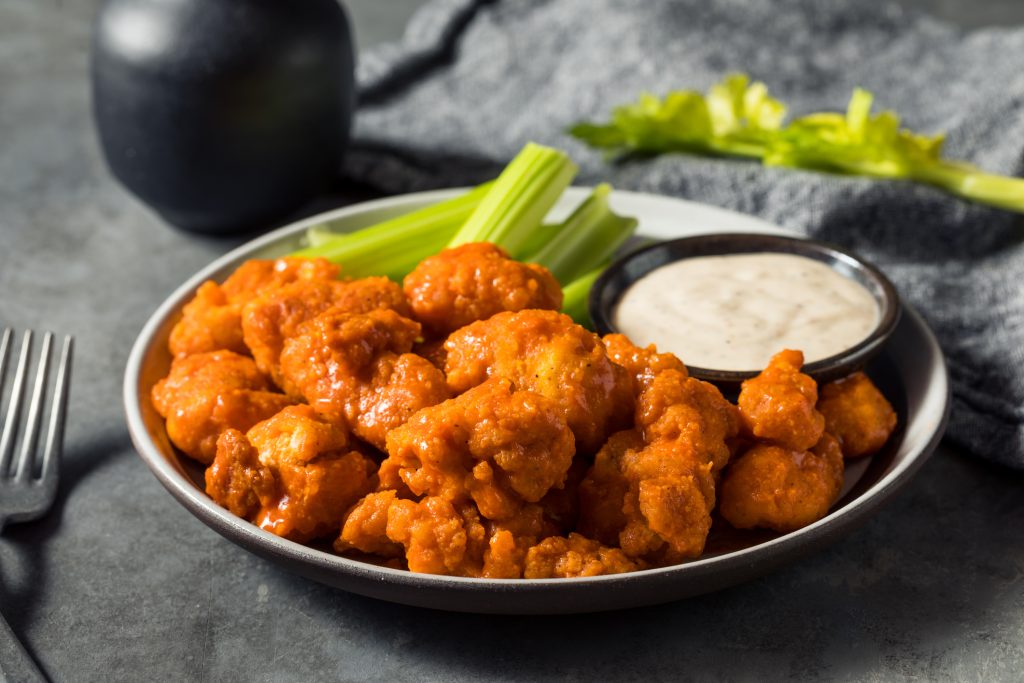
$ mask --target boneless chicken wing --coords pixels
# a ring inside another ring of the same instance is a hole
[[[302,542],[336,531],[347,509],[375,485],[373,461],[358,452],[350,450],[346,431],[339,426],[325,422],[309,406],[290,406],[244,433],[230,429],[219,438],[216,456],[206,475],[206,491],[215,501],[266,530],[280,536]]]
[[[414,572],[486,578],[522,578],[527,552],[548,529],[539,505],[525,505],[517,515],[501,522],[487,521],[472,501],[467,499],[452,501],[440,496],[426,496],[417,501],[399,498],[394,490],[383,490],[366,496],[350,510],[334,547],[339,552],[354,550],[390,557],[404,557],[409,569]]]
[[[823,414],[827,431],[839,440],[845,458],[857,458],[877,452],[886,442],[896,426],[897,416],[892,406],[867,376],[862,372],[856,372],[848,377],[822,386],[816,410]]]
[[[715,386],[674,369],[666,369],[649,380],[647,388],[637,398],[636,425],[642,432],[647,443],[664,440],[677,442],[690,453],[696,461],[712,463],[712,471],[716,473],[724,467],[731,455],[730,440],[738,434],[740,421],[737,409],[726,400]]]
[[[743,529],[757,527],[767,528],[782,532],[789,532],[806,526],[824,517],[841,492],[844,476],[844,465],[838,441],[825,432],[816,446],[811,451],[800,451],[763,443],[754,446],[731,463],[724,476],[720,490],[720,513],[732,526]]]
[[[338,278],[339,267],[321,258],[308,259],[286,257],[273,260],[252,259],[245,262],[221,284],[209,280],[199,287],[194,298],[184,307],[182,318],[171,331],[168,345],[172,354],[179,357],[199,353],[220,350],[228,350],[247,355],[248,350],[244,343],[241,320],[242,307],[260,294],[292,282],[301,281],[329,281]]]
[[[581,512],[580,531],[608,545],[619,546],[629,557],[642,559],[653,564],[668,564],[698,556],[703,550],[711,524],[711,512],[715,503],[715,486],[711,461],[702,461],[683,443],[664,440],[645,445],[636,432],[624,432],[614,436],[598,454],[591,472],[580,486]]]
[[[502,248],[494,244],[482,242],[466,244],[446,250],[424,260],[404,279],[403,288],[412,308],[414,316],[432,335],[442,336],[473,322],[487,319],[498,312],[531,309],[560,310],[562,302],[562,289],[548,270],[542,266],[512,260]]]
[[[326,418],[347,423],[358,436],[380,449],[384,449],[387,433],[404,423],[416,411],[447,399],[449,394],[443,373],[422,357],[408,353],[420,332],[420,325],[390,310],[375,310],[362,314],[347,313],[333,309],[305,323],[295,335],[285,341],[280,357],[280,371],[284,382]]]
[[[180,357],[173,361],[168,376],[155,384],[152,391],[152,401],[158,413],[166,419],[166,427],[169,438],[185,454],[206,465],[213,461],[219,434],[230,428],[246,430],[292,403],[285,395],[273,392],[271,383],[257,368],[252,359],[230,351],[215,351]]]
[[[449,386],[455,394],[481,384],[491,376],[509,379],[520,389],[526,389],[543,395],[555,402],[573,431],[578,449],[584,453],[594,453],[599,449],[609,434],[629,425],[634,406],[631,377],[626,369],[610,360],[600,339],[574,322],[568,316],[553,311],[528,310],[519,312],[500,313],[486,320],[473,323],[454,332],[445,343],[447,354],[445,367]]]
[[[567,578],[624,573],[642,568],[643,567],[617,548],[610,548],[576,533],[572,533],[565,537],[550,537],[529,549],[526,557],[524,578]]]
[[[380,465],[381,487],[396,489],[405,486],[414,494],[437,496],[453,502],[472,499],[486,519],[499,520],[515,517],[525,503],[537,503],[553,488],[562,486],[574,455],[574,439],[561,413],[551,400],[534,392],[515,390],[511,382],[496,378],[455,398],[418,412],[403,425],[389,433],[387,439],[388,458]]]
[[[626,368],[634,378],[634,389],[638,394],[647,388],[655,376],[666,370],[673,370],[681,374],[685,378],[688,374],[685,365],[674,355],[670,353],[658,353],[656,347],[652,344],[642,348],[635,345],[623,334],[608,334],[602,338],[610,358],[616,363]]]
[[[766,368],[757,376],[743,382],[738,401],[738,405],[745,430],[756,439],[771,442],[783,448],[798,451],[808,450],[818,442],[825,428],[825,418],[814,408],[818,397],[816,384],[812,378],[800,372],[804,359],[801,351],[785,350],[773,356]]]
[[[304,324],[324,312],[331,311],[342,313],[366,313],[376,310],[392,310],[404,316],[409,316],[408,304],[398,285],[383,276],[354,280],[325,282],[311,281],[297,282],[274,289],[254,299],[245,306],[242,313],[243,338],[260,369],[271,376],[287,393],[299,395],[294,387],[290,386],[280,370],[280,356],[286,339],[296,335]]]

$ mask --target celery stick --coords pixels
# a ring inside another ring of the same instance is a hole
[[[562,227],[563,223],[553,224],[545,223],[530,233],[528,239],[524,241],[520,248],[523,254],[527,254],[521,260],[528,262],[532,261],[531,255],[536,253],[557,236],[558,232]]]
[[[342,265],[344,276],[359,278],[374,275],[384,275],[399,281],[423,259],[442,250],[491,189],[493,182],[481,185],[461,196],[349,233],[329,234],[323,226],[315,226],[306,231],[310,246],[292,254],[303,257],[322,257]]]
[[[611,188],[608,184],[601,184],[595,188],[591,194],[561,225],[550,241],[538,250],[523,259],[546,266],[560,283],[567,284],[588,273],[611,258],[614,253],[635,231],[637,224],[636,219],[618,216],[609,207],[608,198]]]
[[[471,242],[489,241],[502,246],[515,258],[523,257],[523,246],[531,241],[531,234],[539,228],[542,220],[574,177],[578,169],[564,152],[529,142],[506,167],[479,205],[451,240],[449,247]]]
[[[1024,213],[1024,179],[987,174],[971,166],[953,163],[933,163],[914,167],[911,174],[914,179],[934,185],[960,197],[973,201],[1017,212]]]
[[[575,322],[592,330],[592,322],[589,314],[588,305],[589,293],[595,281],[608,265],[607,261],[585,275],[574,280],[563,288],[563,304],[562,311],[572,317]]]
[[[922,135],[901,127],[900,117],[891,111],[872,112],[874,97],[870,92],[857,87],[851,97],[845,112],[813,112],[784,124],[786,106],[769,96],[765,86],[736,73],[710,89],[706,95],[692,91],[674,91],[661,98],[644,93],[635,102],[614,108],[608,123],[578,123],[569,129],[570,134],[614,159],[638,152],[647,155],[669,152],[726,155],[759,158],[765,166],[781,166],[896,180],[910,180],[931,184],[960,198],[1024,214],[1024,179],[986,173],[968,164],[942,157],[943,135]]]

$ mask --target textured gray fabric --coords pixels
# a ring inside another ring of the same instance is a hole
[[[680,88],[704,89],[731,71],[747,71],[790,106],[790,115],[844,107],[854,86],[874,91],[877,105],[902,113],[906,126],[925,132],[946,131],[948,157],[968,160],[991,172],[1020,175],[1024,167],[1024,29],[967,32],[899,8],[842,0],[514,0],[490,3],[436,0],[415,16],[402,43],[364,55],[360,70],[363,99],[356,126],[356,144],[345,163],[345,174],[390,193],[475,182],[493,175],[528,140],[565,148],[581,166],[580,183],[608,180],[616,187],[682,197],[754,214],[801,233],[848,246],[878,263],[934,328],[947,355],[955,396],[949,436],[975,454],[1024,469],[1024,225],[1019,216],[962,202],[928,187],[762,167],[754,162],[673,155],[614,166],[564,133],[578,119],[605,120],[611,108],[645,91],[659,93]]]

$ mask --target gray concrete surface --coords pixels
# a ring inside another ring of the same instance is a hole
[[[46,520],[9,529],[0,540],[0,609],[52,678],[59,681],[204,681],[753,680],[1020,680],[1024,660],[1024,474],[985,465],[945,444],[906,489],[860,530],[826,550],[760,580],[705,597],[658,607],[580,617],[504,618],[440,613],[396,606],[327,589],[251,556],[205,528],[167,495],[131,449],[119,402],[121,374],[131,342],[152,310],[181,281],[241,239],[201,238],[171,230],[111,181],[97,152],[88,111],[86,74],[88,21],[98,0],[0,0],[0,325],[47,327],[78,336],[64,479],[56,508]],[[395,36],[412,2],[355,0],[352,12],[364,45]],[[988,16],[984,7],[1006,7],[996,21],[1024,21],[1018,3],[973,2],[972,17]],[[952,2],[935,2],[940,11],[959,11]]]

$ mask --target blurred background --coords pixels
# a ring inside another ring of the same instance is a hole
[[[1000,25],[1006,23],[1019,23],[1024,21],[1024,0],[895,0],[900,4],[908,8],[927,11],[937,17],[951,21],[966,28]],[[422,4],[424,0],[349,0],[347,4],[353,21],[358,46],[363,47],[400,38],[406,20]],[[863,0],[863,2],[880,5],[889,4],[890,0]]]

